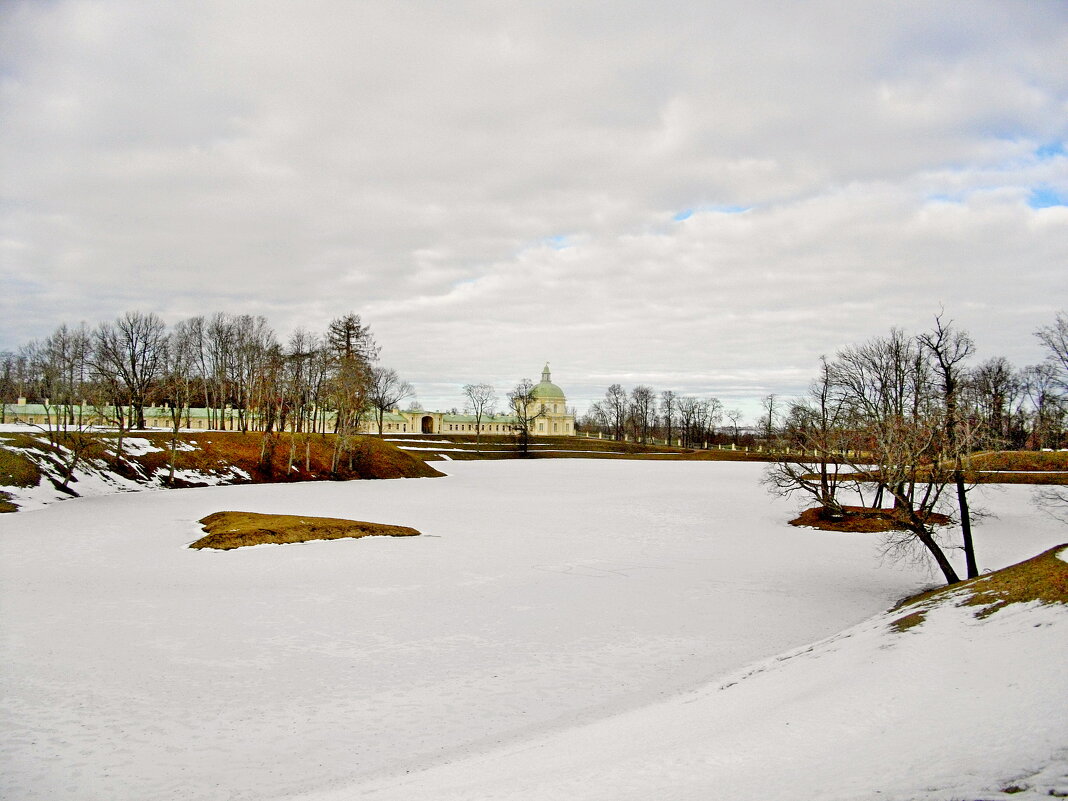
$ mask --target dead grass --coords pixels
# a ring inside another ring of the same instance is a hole
[[[342,480],[440,476],[440,472],[392,444],[373,437],[356,437],[350,458],[346,453],[332,471],[335,436],[331,434],[302,434],[292,437],[287,433],[266,435],[258,432],[207,431],[202,433],[184,432],[179,435],[180,445],[175,468],[209,474],[229,474],[229,468],[236,467],[248,474],[247,483],[285,483],[312,480]],[[147,474],[167,474],[171,434],[160,432],[137,432],[134,436],[147,440],[161,450],[133,457]],[[191,486],[185,482],[176,482],[176,486]],[[294,458],[290,469],[291,445]]]
[[[803,511],[800,516],[788,522],[790,525],[814,528],[827,531],[859,533],[874,533],[892,530],[907,530],[899,514],[891,509],[873,509],[865,507],[848,506],[842,507],[846,513],[844,518],[837,519],[831,518],[825,508],[817,506]],[[926,521],[934,526],[947,525],[951,522],[948,516],[937,513],[930,513]]]
[[[418,536],[421,532],[409,527],[333,518],[290,515],[273,515],[245,512],[226,511],[210,514],[199,521],[207,535],[188,546],[195,549],[210,548],[223,550],[268,543],[279,544],[371,536]]]
[[[913,611],[893,621],[892,626],[898,631],[904,631],[922,623],[928,611],[940,602],[951,602],[958,606],[977,607],[975,614],[976,618],[986,618],[1011,604],[1033,602],[1045,604],[1068,604],[1068,564],[1056,555],[1068,545],[1062,544],[1024,562],[960,583],[922,593],[899,604],[897,610],[915,607]]]
[[[29,487],[37,486],[41,477],[41,473],[35,464],[21,453],[4,448],[0,448],[0,485],[6,486]]]
[[[985,453],[974,454],[971,458],[971,466],[978,470],[1018,470],[1038,472],[1068,470],[1068,451],[994,451]]]
[[[4,448],[0,448],[0,486],[29,487],[35,487],[41,482],[41,472],[33,462],[21,453]],[[0,491],[0,513],[9,513],[18,511],[18,507],[12,502],[10,494]]]
[[[1068,451],[992,451],[972,455],[965,466],[964,473],[965,480],[970,484],[1068,485]],[[878,473],[855,472],[839,475],[839,482],[855,481],[865,483],[878,481]],[[918,478],[923,481],[927,476],[925,470],[920,470]]]

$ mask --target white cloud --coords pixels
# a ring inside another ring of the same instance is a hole
[[[743,397],[803,386],[818,355],[896,325],[925,326],[939,305],[976,336],[983,354],[1035,361],[1032,330],[1065,305],[1066,209],[1027,206],[1034,186],[1068,189],[1068,157],[1036,157],[1038,147],[1068,140],[1067,11],[1058,4],[949,3],[841,4],[706,3],[517,4],[181,3],[112,2],[8,3],[0,13],[0,152],[4,177],[0,222],[0,275],[10,290],[0,301],[0,347],[13,347],[65,320],[106,318],[131,307],[158,311],[170,319],[217,309],[265,314],[284,333],[299,324],[315,328],[354,308],[379,334],[386,360],[425,389],[423,401],[454,404],[433,386],[486,378],[508,384],[551,359],[561,384],[596,395],[614,379]]]

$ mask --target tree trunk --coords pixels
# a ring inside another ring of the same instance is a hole
[[[922,543],[929,551],[942,571],[948,585],[952,585],[961,581],[945,554],[932,535],[924,526],[920,525],[913,530]]]
[[[967,574],[968,578],[978,577],[979,573],[976,560],[970,521],[970,512],[967,497],[967,492],[962,471],[958,468],[955,472],[955,481],[959,506],[963,545],[965,553]]]

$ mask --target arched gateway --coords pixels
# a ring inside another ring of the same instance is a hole
[[[421,425],[421,432],[425,434],[430,434],[434,433],[434,421],[432,416],[427,415],[422,418]]]

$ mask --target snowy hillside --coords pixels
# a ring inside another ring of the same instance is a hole
[[[19,510],[29,510],[74,497],[88,497],[135,491],[251,483],[275,483],[330,479],[425,477],[440,475],[434,468],[389,444],[373,438],[362,438],[339,459],[335,458],[333,440],[315,435],[301,439],[300,446],[290,435],[266,435],[256,432],[181,432],[176,443],[175,469],[171,470],[171,435],[163,432],[144,432],[122,438],[122,459],[116,459],[117,442],[114,432],[96,432],[73,459],[69,440],[58,436],[59,444],[52,444],[44,430],[18,424],[0,424],[0,512],[6,503]],[[68,481],[66,473],[69,465],[74,466]]]
[[[1066,788],[1068,618],[1063,607],[1012,606],[980,621],[972,609],[940,608],[906,632],[893,631],[883,610],[934,581],[924,569],[880,564],[876,540],[867,535],[832,534],[788,527],[792,505],[769,498],[758,485],[758,464],[556,461],[449,463],[447,479],[221,487],[79,499],[0,518],[1,797],[24,799],[537,799],[921,798],[941,801],[1003,797],[1010,786],[1031,788],[1010,797],[1037,798]],[[223,509],[345,517],[414,526],[425,536],[334,541],[206,553],[185,547],[200,535],[196,519]],[[1032,510],[1027,487],[977,489],[977,501],[998,515],[976,531],[981,567],[1001,568],[1064,542],[1064,528]]]
[[[942,602],[920,627],[897,633],[891,624],[895,614],[882,615],[809,647],[789,652],[662,703],[439,766],[418,774],[359,786],[361,799],[602,799],[609,801],[728,799],[735,801],[816,798],[829,801],[879,798],[894,801],[1013,798],[1033,799],[1068,796],[1068,610],[1062,605],[1018,605],[978,620],[973,609]],[[355,797],[354,788],[303,795],[302,801],[339,801]]]

